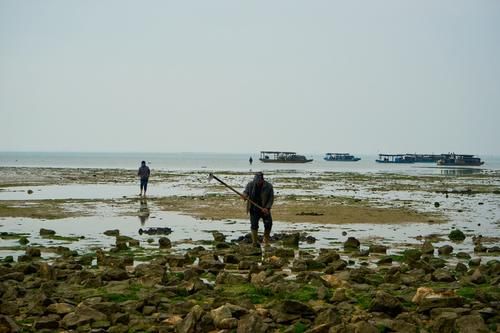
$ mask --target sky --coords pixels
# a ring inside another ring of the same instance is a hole
[[[0,151],[181,152],[257,152],[261,150],[290,150],[305,154],[328,152],[375,153],[445,153],[500,154],[500,1],[496,0],[346,0],[200,1],[58,0],[0,0]]]

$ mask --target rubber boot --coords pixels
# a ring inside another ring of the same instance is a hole
[[[269,246],[270,244],[270,234],[271,230],[265,230],[264,233],[263,241],[265,246]]]
[[[252,244],[255,247],[260,247],[259,241],[258,238],[258,230],[251,230]]]

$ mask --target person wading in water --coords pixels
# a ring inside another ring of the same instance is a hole
[[[264,235],[263,239],[265,245],[268,245],[270,241],[270,235],[272,227],[272,221],[271,210],[274,199],[274,193],[273,186],[265,180],[262,172],[255,173],[255,175],[253,180],[248,183],[243,193],[244,199],[250,199],[263,208],[261,209],[252,204],[247,200],[247,211],[250,215],[251,231],[252,243],[255,247],[260,246],[258,240],[258,236],[259,220],[262,218],[264,225]]]
[[[141,166],[138,170],[137,174],[140,178],[140,192],[139,196],[142,196],[144,193],[144,198],[146,195],[146,193],[148,181],[150,174],[150,170],[145,161],[141,161]]]

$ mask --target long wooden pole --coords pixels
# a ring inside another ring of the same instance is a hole
[[[256,207],[262,210],[264,209],[264,208],[253,201],[248,197],[244,195],[235,189],[231,186],[227,184],[223,181],[211,173],[209,175],[209,179],[212,178],[216,180],[234,192],[244,199],[247,200]]]

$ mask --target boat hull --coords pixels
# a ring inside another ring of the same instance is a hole
[[[412,164],[416,162],[414,161],[407,161],[401,160],[403,161],[394,161],[378,160],[377,158],[376,162],[379,163],[384,163],[401,164]]]
[[[308,163],[313,161],[313,159],[303,160],[289,160],[291,161],[285,160],[278,160],[264,159],[260,159],[261,162],[266,163],[276,163],[293,164]]]
[[[362,159],[360,158],[354,158],[349,160],[345,159],[330,159],[324,158],[325,161],[332,162],[356,162],[360,160]]]

